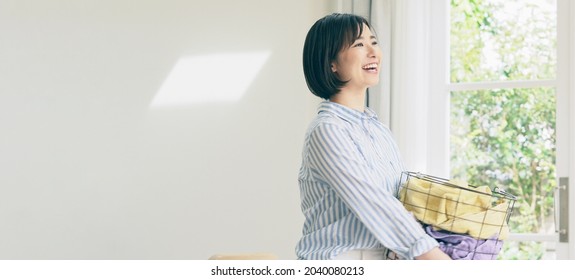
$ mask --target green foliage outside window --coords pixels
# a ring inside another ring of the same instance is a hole
[[[551,218],[553,207],[553,192],[555,185],[555,90],[551,88],[536,88],[520,89],[503,89],[451,92],[451,159],[452,177],[463,178],[475,185],[499,186],[518,197],[510,224],[513,233],[539,233],[549,231],[543,223]],[[451,0],[451,82],[509,81],[518,80],[554,79],[556,62],[556,28],[555,1],[546,1]],[[519,243],[509,242],[500,256],[504,259],[541,259],[544,248],[540,243]]]

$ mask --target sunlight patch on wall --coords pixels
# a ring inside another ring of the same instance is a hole
[[[178,60],[149,106],[155,108],[217,102],[232,102],[240,100],[243,95],[255,78],[271,54],[268,50],[263,52],[239,53],[226,53],[184,57]]]

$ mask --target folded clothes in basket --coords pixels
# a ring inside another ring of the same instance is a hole
[[[441,230],[435,230],[430,224],[423,227],[427,233],[438,241],[440,249],[454,260],[495,260],[502,249],[503,241],[498,239],[496,235],[488,239],[477,239],[467,235],[461,234],[457,234]]]
[[[506,222],[507,212],[509,205],[505,201],[492,205],[491,190],[487,187],[478,187],[472,189],[465,184],[461,184],[457,187],[422,180],[414,177],[409,179],[400,191],[400,199],[407,210],[413,213],[418,220],[425,224],[432,225],[436,228],[456,233],[467,234],[478,239],[487,239],[495,235],[501,240],[507,239],[509,229]]]

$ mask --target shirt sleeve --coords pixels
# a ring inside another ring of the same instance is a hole
[[[390,190],[394,189],[383,186],[381,181],[376,181],[375,171],[369,166],[361,154],[357,146],[345,130],[337,125],[328,123],[322,123],[313,130],[310,135],[308,159],[311,166],[320,178],[330,185],[350,209],[374,236],[386,247],[407,259],[413,259],[439,245],[437,241],[425,233],[421,226],[394,195]]]

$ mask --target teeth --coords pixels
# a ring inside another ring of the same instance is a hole
[[[365,69],[372,69],[377,68],[377,64],[375,63],[370,64],[366,65],[362,68]]]

